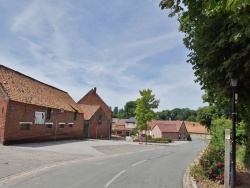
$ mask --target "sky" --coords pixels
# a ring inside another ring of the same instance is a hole
[[[17,0],[0,0],[0,64],[57,88],[67,92],[77,103],[87,92],[96,86],[98,95],[103,99],[108,106],[121,108],[125,107],[126,102],[133,101],[140,97],[139,91],[145,89],[151,89],[156,99],[161,99],[157,111],[178,108],[189,108],[195,110],[206,105],[202,101],[201,96],[205,93],[200,88],[199,84],[194,82],[195,78],[192,66],[186,62],[189,51],[185,47],[182,41],[184,34],[178,31],[179,24],[176,18],[168,18],[168,10],[161,10],[159,6],[160,0],[110,0],[106,1],[100,0]]]

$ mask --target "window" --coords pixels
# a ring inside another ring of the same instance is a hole
[[[49,108],[46,110],[46,119],[50,119],[51,117],[51,110],[53,109]]]
[[[53,123],[44,123],[46,124],[46,128],[52,128]]]
[[[69,123],[69,127],[73,127],[73,123]]]
[[[74,120],[78,119],[77,118],[78,111],[75,111],[74,114]]]
[[[59,128],[64,128],[65,123],[59,123]]]
[[[98,123],[101,124],[102,122],[102,115],[99,115],[98,119]]]
[[[21,127],[19,128],[22,130],[29,130],[30,128],[30,124],[31,126],[32,122],[20,122]]]

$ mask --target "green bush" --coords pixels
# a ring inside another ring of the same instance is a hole
[[[246,145],[248,138],[246,132],[246,126],[245,128],[246,124],[243,122],[239,122],[241,123],[237,124],[236,129],[237,127],[236,134],[236,143],[239,145]]]
[[[187,139],[188,141],[192,141],[192,139],[190,135],[191,134],[188,134]]]
[[[132,136],[132,135],[136,135],[138,132],[139,131],[133,129],[131,130],[130,131],[129,135]]]
[[[166,138],[152,138],[148,141],[152,142],[163,143],[171,143],[172,141],[172,139]]]
[[[147,140],[151,140],[152,138],[152,136],[151,135],[147,135]]]
[[[204,172],[208,178],[212,180],[219,181],[222,183],[224,182],[224,174],[223,176],[224,170],[224,149],[210,145],[205,152],[201,158],[199,162]]]
[[[227,129],[231,128],[231,120],[225,119],[216,119],[218,120],[213,120],[212,123],[210,131],[211,135],[211,139],[209,145],[203,154],[199,161],[199,166],[200,164],[201,169],[207,178],[213,181],[218,181],[221,183],[225,182],[224,181],[224,154],[225,148],[224,150],[225,145],[224,141],[225,135],[225,129]]]

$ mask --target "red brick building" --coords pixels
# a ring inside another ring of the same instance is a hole
[[[38,141],[53,140],[75,138],[80,140],[83,136],[83,132],[84,118],[80,108],[70,96],[68,93],[34,79],[4,66],[0,64],[0,143],[7,144],[34,141]]]
[[[110,138],[112,122],[112,112],[108,105],[105,103],[97,93],[95,88],[89,91],[83,98],[78,101],[78,103],[86,116],[85,117],[85,122],[86,120],[84,132],[87,133],[87,129],[88,131],[88,137],[93,138]]]
[[[175,140],[187,140],[188,134],[187,128],[186,127],[184,121],[172,121],[156,120],[152,120],[149,124],[151,129],[150,134],[153,138],[169,138]]]
[[[84,114],[84,121],[85,119],[84,128],[84,138],[90,138],[95,139],[99,138],[104,139],[109,139],[110,135],[109,124],[109,119],[106,115],[101,106],[92,105],[78,104]]]

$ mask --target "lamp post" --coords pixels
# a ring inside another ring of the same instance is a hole
[[[235,188],[236,184],[235,179],[236,181],[236,114],[237,116],[235,105],[235,91],[237,87],[237,80],[235,79],[231,79],[231,84],[233,96],[232,97],[232,150],[231,167],[231,188]]]

